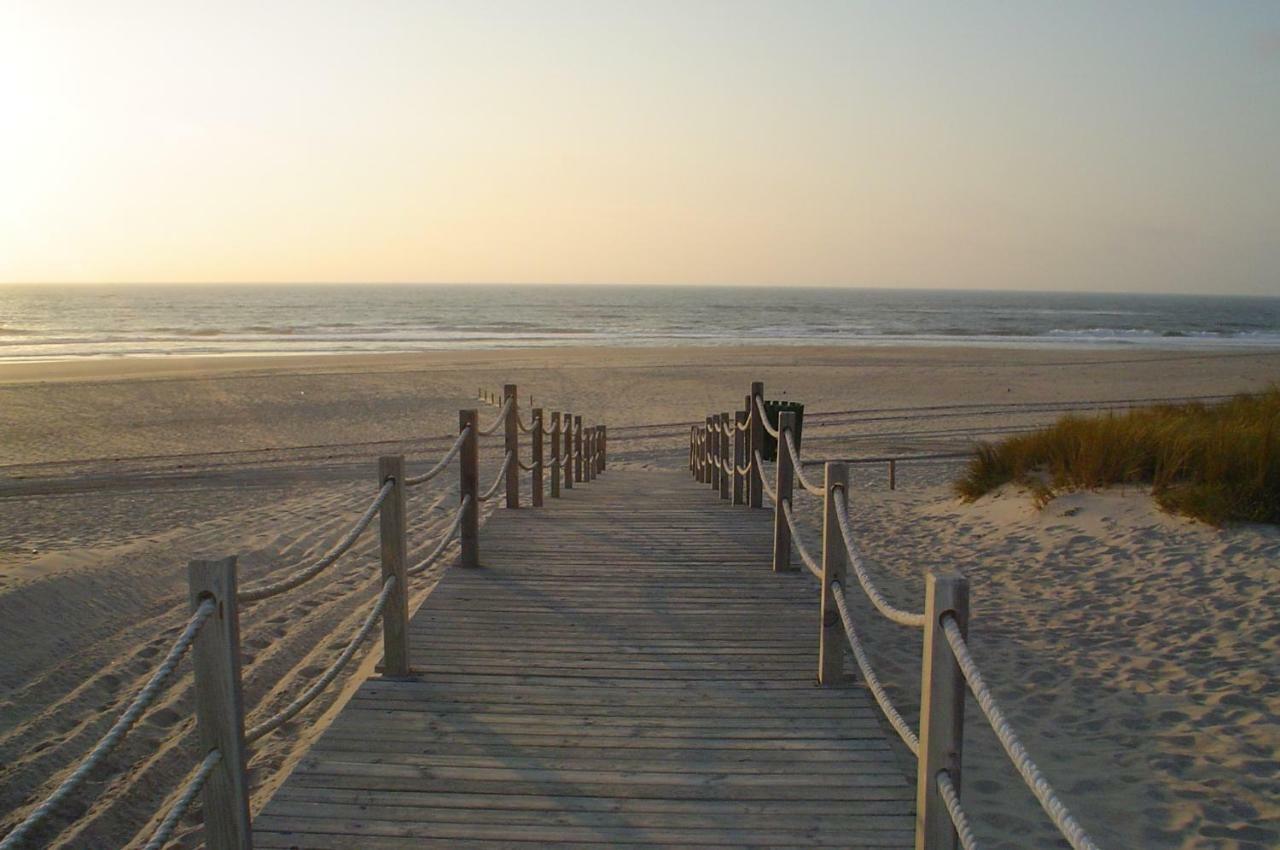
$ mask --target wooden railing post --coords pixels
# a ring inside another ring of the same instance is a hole
[[[533,408],[531,412],[532,426],[532,457],[531,462],[533,466],[532,475],[532,506],[537,507],[543,506],[544,501],[543,497],[544,475],[543,461],[544,449],[543,429],[542,424],[543,408]]]
[[[472,568],[479,566],[478,523],[480,504],[478,500],[479,492],[478,459],[478,415],[475,409],[459,411],[459,432],[469,429],[468,434],[464,439],[459,457],[460,475],[459,502],[464,502],[470,497],[470,503],[464,508],[459,531],[460,543],[460,566]]]
[[[746,420],[746,412],[736,410],[734,420],[733,453],[734,470],[733,477],[733,505],[744,505],[747,485],[745,475],[739,470],[746,462],[744,457],[745,453],[746,435],[742,427]]]
[[[512,455],[511,465],[506,477],[506,508],[517,509],[520,505],[519,432],[517,385],[507,384],[504,388],[503,404],[510,398],[511,405],[507,413],[505,428],[504,450]]]
[[[896,461],[892,459],[888,461],[889,484],[889,488],[891,491],[896,489]]]
[[[699,431],[697,426],[691,426],[691,441],[690,452],[691,476],[695,482],[700,480],[700,452]]]
[[[590,446],[588,450],[588,456],[589,480],[594,480],[598,474],[599,427],[594,425],[590,430]]]
[[[708,471],[707,482],[712,490],[718,490],[719,485],[718,472],[718,462],[719,458],[717,437],[718,431],[717,416],[707,416],[706,421],[706,428],[708,448]]]
[[[574,478],[576,482],[584,482],[583,457],[583,440],[582,417],[579,415],[574,415],[574,453],[573,457],[574,473]]]
[[[774,544],[772,568],[774,572],[783,572],[792,570],[791,555],[792,544],[790,527],[783,512],[783,502],[790,502],[793,494],[794,460],[784,442],[780,440],[776,468],[776,503],[774,507]],[[795,412],[783,411],[779,417],[779,433],[795,427]]]
[[[561,412],[553,412],[551,422],[551,453],[550,480],[551,498],[560,498],[561,469],[559,463],[561,456]]]
[[[592,447],[594,432],[594,428],[586,427],[583,433],[583,480],[589,483],[592,479]]]
[[[382,617],[384,645],[383,675],[389,677],[404,677],[410,674],[408,639],[408,592],[406,567],[407,547],[405,495],[405,462],[403,456],[384,456],[379,458],[378,469],[379,488],[390,482],[394,485],[379,509],[381,569],[383,582],[394,575],[396,582],[389,595]]]
[[[823,685],[834,685],[839,681],[843,670],[844,647],[847,641],[838,609],[836,609],[833,584],[837,582],[844,586],[847,559],[846,550],[836,514],[834,491],[837,487],[847,490],[848,468],[844,462],[827,462],[825,468],[820,651],[818,681]]]
[[[562,419],[563,439],[564,483],[565,489],[573,489],[575,480],[573,460],[574,418],[571,413],[565,412]]]
[[[728,412],[722,412],[719,416],[721,431],[719,439],[720,443],[721,466],[723,467],[724,462],[730,460],[732,455],[731,448],[731,438],[723,432],[732,426],[734,420]],[[724,472],[722,468],[720,480],[720,499],[728,501],[731,497],[731,486],[733,471]]]
[[[919,850],[958,850],[959,841],[944,801],[938,791],[936,777],[945,770],[957,792],[961,789],[961,759],[966,685],[962,673],[948,643],[942,624],[943,615],[952,614],[966,638],[968,622],[968,584],[964,577],[956,574],[938,575],[931,573],[926,576],[925,620],[923,642],[915,847]]]
[[[221,758],[210,774],[202,790],[205,846],[211,850],[251,850],[252,842],[244,734],[244,711],[241,684],[241,661],[237,596],[236,558],[230,557],[215,561],[192,560],[188,566],[190,604],[193,611],[207,599],[213,599],[217,606],[201,627],[190,649],[194,671],[195,709],[201,755],[220,750]]]
[[[755,398],[763,399],[763,382],[752,382],[751,387],[751,392],[747,399],[747,409],[752,420],[749,430],[749,438],[748,454],[752,462],[753,470],[750,478],[749,497],[750,507],[757,508],[761,507],[763,503],[763,487],[762,480],[763,470],[754,462],[755,452],[763,453],[765,431],[763,425],[760,414],[756,407]]]
[[[607,430],[607,425],[599,425],[599,451],[598,470],[601,474],[606,471],[607,463],[607,445],[608,441]]]

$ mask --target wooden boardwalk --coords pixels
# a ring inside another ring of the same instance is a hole
[[[367,680],[253,823],[259,848],[361,848],[545,846],[912,847],[914,793],[888,744],[869,698],[858,685],[817,688],[818,588],[807,575],[773,575],[769,570],[772,512],[731,507],[682,472],[612,471],[538,510],[498,511],[481,532],[481,570],[451,569],[411,621],[411,653],[419,681]]]

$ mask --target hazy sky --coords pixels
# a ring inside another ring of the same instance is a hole
[[[748,283],[1280,293],[1280,2],[797,2],[382,2],[216,3],[0,0],[0,281],[521,281]]]

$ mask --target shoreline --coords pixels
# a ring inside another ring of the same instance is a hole
[[[714,363],[743,355],[765,367],[773,355],[780,360],[818,356],[824,360],[840,353],[863,356],[868,361],[882,361],[888,356],[927,357],[931,355],[955,365],[955,355],[1017,352],[1026,356],[1076,354],[1070,365],[1085,362],[1140,362],[1280,357],[1280,346],[1162,346],[1139,344],[1092,345],[1075,343],[1022,346],[991,344],[885,344],[829,343],[824,344],[748,343],[657,345],[566,345],[324,353],[290,352],[240,354],[180,354],[125,356],[108,355],[37,360],[8,361],[0,358],[0,386],[39,382],[87,382],[152,379],[176,379],[240,374],[294,372],[303,373],[370,371],[369,366],[404,372],[429,367],[489,366],[497,356],[515,365],[538,358],[553,359],[558,355],[594,357],[627,354],[638,360],[662,360],[684,351],[710,355],[704,362]],[[626,368],[626,364],[612,364],[612,368]],[[1135,356],[1112,358],[1121,353]]]

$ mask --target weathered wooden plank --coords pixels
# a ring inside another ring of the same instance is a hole
[[[913,795],[866,694],[857,685],[817,688],[819,589],[806,573],[773,574],[769,569],[773,537],[769,512],[729,508],[679,473],[617,470],[570,490],[541,510],[497,511],[481,531],[486,555],[481,569],[449,571],[410,622],[409,644],[419,677],[406,681],[372,679],[363,684],[258,817],[254,836],[259,847],[589,846],[821,846],[905,848],[912,843]]]

